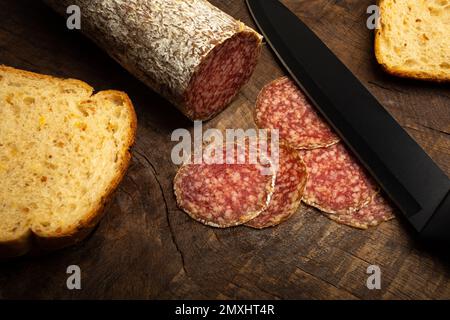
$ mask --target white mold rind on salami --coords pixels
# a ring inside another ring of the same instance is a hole
[[[181,167],[176,174],[174,181],[174,190],[178,207],[184,211],[192,218],[206,225],[221,228],[231,227],[244,224],[253,219],[268,207],[273,194],[276,175],[275,170],[268,160],[261,162],[269,165],[245,163],[241,164],[188,164]],[[225,155],[226,146],[221,149]],[[248,160],[248,150],[244,151]],[[266,169],[270,169],[268,175]]]
[[[339,138],[313,108],[305,95],[300,90],[293,81],[286,77],[282,77],[270,83],[263,88],[257,99],[254,117],[258,128],[279,129],[280,138],[292,147],[296,149],[312,149],[331,146],[339,142]]]
[[[300,151],[300,154],[307,168],[308,178],[305,190],[303,197],[303,201],[307,204],[315,207],[326,213],[338,215],[346,215],[354,212],[369,204],[373,197],[378,191],[376,184],[366,172],[364,168],[360,166],[357,160],[350,154],[342,143],[330,147]]]
[[[358,211],[354,213],[346,215],[326,215],[331,219],[339,223],[363,230],[380,225],[381,223],[389,221],[395,218],[394,210],[392,206],[381,194],[377,194],[374,198],[369,204]]]
[[[223,110],[248,80],[253,72],[259,56],[262,37],[252,29],[218,9],[205,0],[101,0],[97,1],[85,0],[44,0],[62,15],[66,15],[66,10],[69,5],[79,5],[82,15],[82,25],[81,30],[130,72],[154,90],[165,97],[181,110],[185,115],[194,120],[207,120]]]
[[[245,225],[257,229],[261,229],[275,226],[289,219],[298,209],[301,203],[302,198],[307,179],[306,168],[297,150],[281,145],[279,149],[279,166],[275,183],[275,190],[268,208],[255,218]]]

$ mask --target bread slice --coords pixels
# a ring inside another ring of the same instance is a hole
[[[125,174],[131,156],[129,150],[134,141],[137,120],[132,103],[126,94],[118,91],[104,91],[93,94],[93,88],[81,81],[69,79],[61,79],[20,70],[0,65],[0,257],[12,257],[22,255],[30,251],[55,249],[75,243],[87,235],[100,219],[105,204]]]
[[[380,28],[376,31],[375,50],[377,60],[387,72],[398,76],[444,82],[450,81],[450,0],[379,0],[381,21]]]

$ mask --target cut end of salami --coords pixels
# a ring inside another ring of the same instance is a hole
[[[225,108],[249,80],[256,66],[261,48],[261,39],[255,32],[243,31],[233,36],[214,48],[203,61],[192,78],[186,93],[186,102],[187,106],[186,110],[189,110],[189,117],[194,120],[205,120],[210,119]]]
[[[381,223],[389,221],[395,218],[394,210],[390,203],[380,194],[377,194],[372,201],[372,202],[360,210],[352,214],[342,215],[326,215],[331,219],[339,223],[363,230],[380,225]]]
[[[339,142],[339,138],[313,108],[306,97],[300,90],[295,83],[286,77],[282,77],[265,86],[262,90],[257,100],[255,114],[255,121],[259,128],[275,129],[279,129],[280,139],[286,142],[292,147],[296,149],[312,149],[331,146]]]
[[[378,191],[374,181],[366,173],[364,168],[360,166],[357,160],[349,153],[342,143],[330,147],[304,151],[300,151],[301,156],[307,168],[308,178],[304,195],[302,200],[307,204],[315,207],[326,213],[338,215],[347,215],[359,210],[370,202],[373,197]]]
[[[275,190],[270,202],[268,208],[255,218],[246,224],[246,226],[259,229],[275,226],[289,219],[299,208],[306,183],[306,168],[301,159],[297,151],[288,147],[280,146],[279,151],[279,167],[277,174],[275,185]]]
[[[267,208],[274,190],[275,176],[275,170],[271,171],[272,175],[267,174],[267,165],[250,163],[247,148],[234,144],[235,150],[244,150],[246,160],[237,162],[235,157],[234,164],[227,164],[234,161],[225,160],[223,164],[189,164],[180,168],[174,180],[174,189],[178,206],[194,219],[206,225],[221,228],[230,227],[244,224],[254,218]],[[219,149],[224,159],[228,159],[227,152],[227,145]],[[236,151],[236,155],[241,153]]]

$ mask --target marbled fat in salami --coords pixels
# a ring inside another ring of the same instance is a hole
[[[374,198],[369,204],[358,211],[354,213],[350,214],[342,215],[328,215],[329,218],[339,223],[347,225],[355,228],[364,229],[368,229],[368,227],[372,227],[377,226],[383,222],[389,221],[395,218],[394,211],[393,207],[391,205],[381,194],[377,194]]]
[[[255,218],[247,223],[247,226],[259,229],[275,226],[288,219],[298,210],[302,197],[306,182],[306,168],[297,151],[289,147],[280,146],[278,154],[279,158],[279,165],[275,185],[275,190],[270,202],[268,208]]]
[[[235,226],[243,224],[253,219],[266,209],[273,193],[276,174],[274,169],[269,164],[270,174],[267,174],[267,165],[250,163],[248,155],[248,148],[244,148],[246,161],[242,164],[226,164],[231,162],[226,160],[223,164],[189,164],[180,168],[174,180],[174,189],[178,206],[194,219],[206,225],[222,228]],[[223,147],[218,150],[225,156],[227,147]],[[241,146],[233,145],[238,149],[242,151]]]
[[[338,137],[317,113],[313,108],[304,94],[299,89],[293,81],[286,77],[282,77],[272,82],[263,88],[257,100],[255,114],[255,121],[259,128],[275,129],[279,129],[280,139],[285,141],[292,147],[296,149],[311,149],[329,146],[335,144],[339,141]]]
[[[309,205],[313,206],[327,213],[339,215],[346,215],[357,211],[369,203],[374,195],[378,192],[377,188],[373,180],[367,174],[354,157],[350,154],[342,143],[330,147],[300,151],[301,156],[307,168],[308,178],[305,191],[303,197],[303,201]]]

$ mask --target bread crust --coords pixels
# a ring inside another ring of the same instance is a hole
[[[384,61],[383,55],[381,51],[381,43],[382,31],[376,28],[375,33],[374,47],[375,55],[377,61],[384,71],[392,75],[404,78],[414,79],[427,81],[431,82],[446,83],[450,82],[450,77],[443,74],[434,74],[426,72],[416,71],[410,71],[390,66]],[[380,16],[382,20],[382,13],[386,0],[378,0],[378,5],[380,9]]]
[[[135,142],[137,127],[137,117],[132,102],[126,93],[114,90],[101,91],[95,94],[119,95],[123,100],[131,119],[127,140],[122,151],[122,158],[119,170],[101,198],[97,206],[90,212],[77,224],[59,234],[48,234],[44,235],[34,231],[30,228],[28,232],[20,238],[4,242],[0,242],[0,259],[9,259],[27,254],[36,255],[63,248],[72,245],[81,241],[89,235],[100,221],[105,212],[105,208],[112,199],[115,192],[126,173],[131,160],[131,149]],[[93,88],[86,83],[82,81],[74,79],[63,79],[47,75],[39,74],[2,65],[0,65],[0,70],[14,73],[40,80],[62,81],[61,80],[71,81],[83,87],[90,92],[92,97]]]

